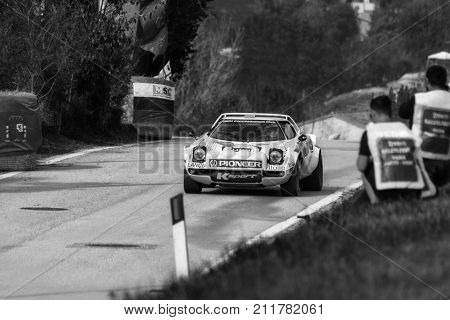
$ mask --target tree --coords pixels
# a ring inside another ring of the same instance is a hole
[[[166,60],[171,60],[172,71],[178,74],[182,74],[184,69],[185,63],[193,51],[191,46],[193,41],[197,34],[197,29],[201,22],[207,15],[207,5],[211,0],[168,0],[167,11],[167,17],[169,37],[169,42]]]
[[[348,4],[343,4],[338,1],[285,1],[263,0],[257,11],[246,23],[246,30],[242,48],[242,67],[239,77],[239,87],[241,91],[248,99],[251,105],[258,106],[259,111],[272,111],[280,110],[296,101],[309,92],[318,87],[344,68],[351,43],[358,37],[358,28],[355,13]],[[319,98],[345,88],[341,82],[337,81],[321,92]],[[295,115],[303,117],[307,110],[300,105]]]
[[[217,118],[217,114],[228,112],[249,111],[245,99],[239,96],[234,89],[234,84],[240,65],[239,57],[243,30],[229,19],[210,16],[203,22],[193,43],[193,53],[187,63],[182,77],[177,86],[177,117],[193,125],[211,124]]]
[[[90,128],[104,131],[117,125],[117,115],[120,111],[121,100],[128,93],[132,67],[131,55],[133,48],[133,39],[127,35],[131,22],[123,11],[124,0],[109,1],[103,11],[98,9],[98,1],[94,0],[73,1],[67,0],[25,0],[21,1],[7,0],[1,13],[0,28],[5,36],[1,59],[11,62],[1,84],[3,88],[10,89],[13,85],[18,89],[36,93],[45,107],[46,113],[55,115],[57,131],[73,132]],[[114,118],[116,123],[111,123]]]
[[[358,70],[360,78],[362,83],[382,84],[395,79],[408,72],[417,72],[424,69],[427,56],[433,53],[448,49],[448,42],[450,38],[450,4],[434,14],[430,14],[447,1],[440,0],[386,1],[381,1],[381,8],[374,12],[372,27],[369,37],[360,47],[357,53],[359,57],[365,54],[372,52],[405,30],[411,28],[408,32],[394,42],[385,47],[363,63]],[[428,15],[427,19],[422,18]]]

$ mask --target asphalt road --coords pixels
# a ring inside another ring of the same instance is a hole
[[[180,139],[167,142],[158,142],[118,148],[94,153],[63,161],[57,164],[40,167],[37,171],[23,173],[0,181],[0,298],[19,299],[106,299],[110,291],[139,287],[157,289],[174,276],[175,271],[169,199],[182,191],[183,146],[190,141]],[[320,143],[324,150],[325,186],[323,192],[304,192],[297,198],[282,197],[278,188],[258,190],[239,190],[205,189],[201,195],[185,195],[185,204],[190,261],[191,268],[203,267],[240,241],[256,235],[274,225],[291,217],[307,206],[358,180],[355,164],[358,145],[350,142],[325,141]]]

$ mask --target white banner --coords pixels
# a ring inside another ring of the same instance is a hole
[[[221,320],[246,319],[329,319],[361,320],[399,319],[418,320],[430,319],[437,320],[448,320],[450,313],[450,301],[440,301],[296,301],[292,300],[280,301],[261,300],[233,301],[216,300],[200,301],[130,301],[115,300],[111,301],[0,301],[0,318],[9,320],[30,319],[55,320],[106,319],[110,320],[135,319],[186,319],[190,320],[205,319]]]
[[[133,83],[133,91],[134,97],[154,98],[158,98],[173,101],[175,100],[175,88],[171,86],[161,85],[163,84],[145,83]]]

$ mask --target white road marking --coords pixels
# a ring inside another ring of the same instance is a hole
[[[102,147],[84,150],[77,152],[74,153],[57,156],[52,157],[41,161],[40,160],[39,165],[49,165],[57,163],[65,160],[70,159],[92,153],[102,151],[118,148],[120,146],[115,146],[111,147]]]
[[[3,173],[5,174],[0,174],[0,181],[14,176],[19,174],[23,172],[17,171],[12,171],[14,172]]]
[[[361,189],[363,185],[361,181],[360,181],[332,194],[309,206],[299,212],[294,216],[282,222],[275,225],[252,238],[249,239],[241,246],[248,247],[260,242],[268,241],[286,232],[296,226],[297,226],[307,223],[303,218],[311,216],[321,210],[322,210],[331,205],[341,204],[343,202],[348,199]],[[210,266],[204,269],[202,273],[208,273],[223,264],[227,263],[234,255],[237,249],[232,249],[226,254],[212,262]]]
[[[73,153],[62,155],[51,157],[47,159],[38,161],[38,165],[49,165],[57,163],[65,160],[74,158],[82,156],[88,154],[108,150],[124,147],[134,146],[136,144],[128,144],[126,145],[115,146],[107,147],[101,147],[83,150]],[[0,174],[0,181],[23,173],[26,171],[16,171]]]

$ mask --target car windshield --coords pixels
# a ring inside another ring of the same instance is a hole
[[[212,138],[222,140],[240,142],[254,142],[275,141],[284,140],[286,139],[280,127],[276,121],[256,120],[226,120],[218,125],[211,135]]]

